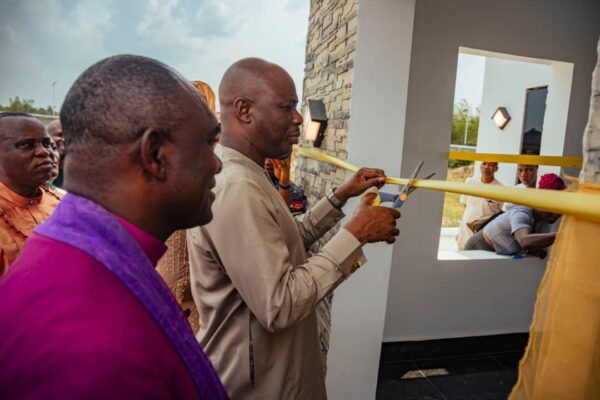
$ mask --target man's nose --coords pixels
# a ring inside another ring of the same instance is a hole
[[[35,156],[40,157],[48,157],[52,155],[51,150],[42,145],[38,145],[40,146],[37,146],[35,152]]]
[[[294,107],[294,112],[293,119],[292,121],[294,125],[301,125],[303,122],[303,118],[299,111],[295,108]]]

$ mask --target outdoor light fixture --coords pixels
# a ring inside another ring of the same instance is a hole
[[[314,147],[320,147],[327,124],[328,119],[326,113],[325,106],[322,100],[308,100],[307,102],[304,119],[304,124],[305,138],[310,141],[312,141]]]
[[[492,116],[492,118],[497,126],[499,127],[497,128],[503,129],[508,123],[511,119],[511,117],[505,107],[499,107],[498,108],[494,113]]]

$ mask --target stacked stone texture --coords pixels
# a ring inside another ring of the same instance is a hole
[[[310,99],[321,99],[324,103],[329,121],[321,147],[327,153],[343,160],[347,160],[348,125],[357,34],[357,24],[358,0],[311,0],[311,4],[307,39],[303,96],[303,105]],[[301,157],[294,157],[292,168],[292,179],[305,190],[310,205],[314,205],[332,187],[340,186],[345,180],[346,172],[324,163]],[[318,331],[325,369],[326,367],[331,321],[331,303],[332,297],[330,294],[317,306]],[[315,252],[340,229],[336,227],[326,234],[310,251]],[[304,140],[299,145],[311,147],[310,143]]]
[[[598,56],[597,63],[592,78],[592,94],[590,104],[590,109],[588,123],[584,132],[583,145],[584,164],[582,169],[580,178],[583,182],[600,184],[600,39],[597,46]]]
[[[307,40],[303,97],[303,106],[310,99],[321,99],[324,103],[329,121],[321,147],[327,153],[343,160],[347,160],[348,122],[350,115],[350,104],[357,33],[357,24],[358,0],[311,0]],[[295,157],[293,180],[304,189],[310,204],[315,204],[330,188],[339,186],[345,179],[345,172],[330,165],[301,157]],[[320,243],[326,242],[338,229],[333,229]],[[303,139],[301,145],[311,147],[310,143]]]

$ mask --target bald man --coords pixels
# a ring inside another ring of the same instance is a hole
[[[344,215],[341,209],[348,198],[359,195],[370,187],[383,185],[385,176],[382,170],[361,169],[345,184],[334,190],[296,221],[263,169],[265,158],[285,159],[291,154],[292,146],[298,143],[302,118],[296,108],[298,100],[292,78],[281,67],[263,60],[252,58],[237,61],[224,74],[219,90],[222,130],[220,145],[216,151],[223,160],[223,173],[217,177],[214,208],[215,222],[187,231],[193,294],[200,313],[200,330],[197,337],[213,363],[232,399],[324,399],[326,395],[322,361],[317,334],[316,308],[319,301],[353,273],[363,259],[362,248],[365,243],[382,241],[393,243],[399,232],[395,225],[399,214],[396,210],[362,204],[354,215],[314,257],[308,257],[305,249],[335,225]]]
[[[198,345],[184,314],[154,268],[166,249],[163,242],[176,230],[206,223],[212,219],[211,206],[214,197],[210,190],[222,165],[213,151],[220,131],[216,119],[196,90],[176,72],[158,61],[138,56],[117,56],[102,60],[86,70],[71,87],[61,108],[61,120],[69,156],[65,168],[67,194],[49,219],[37,228],[27,242],[19,259],[0,283],[0,344],[0,394],[6,399],[223,399],[228,398],[215,371]]]
[[[52,141],[41,122],[29,114],[13,112],[0,113],[0,277],[4,274],[19,255],[27,238],[30,237],[35,227],[46,220],[60,201],[61,195],[44,185],[50,180],[56,161],[53,156]]]

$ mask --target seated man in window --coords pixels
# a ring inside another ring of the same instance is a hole
[[[536,188],[537,179],[538,165],[518,164],[517,171],[517,176],[520,183],[516,185],[516,187],[531,188]]]
[[[518,188],[536,188],[537,180],[538,165],[518,164],[517,175],[519,182],[515,187]],[[510,208],[514,206],[514,204],[508,202],[503,205],[503,211],[506,211]]]
[[[534,229],[537,223],[541,221],[551,224],[557,221],[560,215],[522,206],[515,205],[492,221],[468,240],[465,246],[465,250],[484,250],[493,251],[501,255],[519,255],[532,254],[544,259],[546,255],[545,248],[553,244],[557,233],[535,233]],[[563,190],[566,186],[561,178],[554,174],[546,174],[540,179],[539,189]]]
[[[458,250],[464,250],[466,242],[474,233],[468,225],[471,222],[489,217],[500,211],[502,207],[502,203],[494,200],[490,200],[472,196],[465,195],[461,195],[459,201],[465,205],[465,210],[461,221],[456,239]],[[466,183],[477,183],[497,185],[503,186],[494,176],[498,169],[498,163],[494,162],[482,162],[480,166],[481,177],[474,176],[466,180]]]

